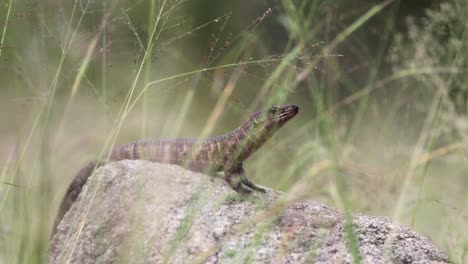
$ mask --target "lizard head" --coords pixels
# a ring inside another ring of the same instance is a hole
[[[245,159],[257,150],[270,138],[286,123],[298,113],[299,107],[295,105],[287,105],[279,107],[274,106],[264,110],[253,113],[250,117],[237,131],[242,131],[234,134],[242,134],[242,144],[236,148],[240,151],[241,159]]]
[[[274,133],[288,121],[296,115],[299,111],[299,107],[295,105],[284,105],[286,106],[278,107],[274,106],[262,111],[259,111],[255,113],[250,117],[249,121],[251,121],[252,125],[251,129],[254,131],[268,130]],[[264,133],[268,131],[264,131]]]

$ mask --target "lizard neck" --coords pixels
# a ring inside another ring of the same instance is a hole
[[[238,163],[242,162],[248,158],[260,148],[269,138],[269,137],[264,136],[260,133],[254,131],[252,122],[249,120],[228,134],[224,138],[225,142],[231,156],[229,160],[234,161]]]

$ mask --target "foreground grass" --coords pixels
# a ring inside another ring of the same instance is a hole
[[[1,102],[1,123],[10,125],[1,129],[0,242],[0,262],[11,263],[47,262],[48,234],[58,205],[67,185],[81,165],[93,158],[100,157],[116,144],[140,137],[205,137],[226,132],[236,126],[254,109],[274,104],[295,103],[301,106],[300,115],[283,129],[247,163],[247,169],[256,182],[289,192],[292,201],[297,198],[320,200],[340,208],[350,217],[352,212],[385,215],[429,236],[457,262],[467,261],[467,217],[465,134],[442,137],[440,132],[448,127],[447,116],[460,122],[467,114],[447,110],[449,83],[443,82],[447,75],[457,79],[458,65],[429,65],[396,69],[390,75],[382,71],[389,39],[394,33],[394,17],[390,14],[375,56],[367,62],[364,88],[353,79],[353,71],[342,67],[336,48],[345,45],[354,46],[353,35],[376,16],[395,7],[393,0],[369,7],[336,34],[325,39],[315,36],[319,31],[310,21],[320,14],[319,1],[311,5],[282,1],[286,13],[280,18],[291,36],[283,54],[270,56],[257,51],[264,48],[257,35],[264,23],[278,14],[269,9],[238,32],[228,32],[231,15],[222,15],[205,23],[193,26],[178,18],[184,1],[148,1],[134,4],[91,1],[84,4],[78,1],[65,8],[62,25],[44,16],[42,6],[31,7],[30,27],[38,20],[44,33],[31,34],[26,44],[15,34],[7,34],[22,28],[7,15],[3,27],[2,43],[18,43],[17,47],[2,49],[0,56],[8,59],[6,67],[12,75],[6,80]],[[185,52],[193,35],[207,28],[214,29],[204,60],[195,64]],[[350,225],[348,240],[355,261],[359,262],[358,248]],[[111,44],[121,37],[121,32],[130,32],[133,45]],[[338,23],[326,17],[319,22],[325,29]],[[98,18],[98,28],[91,29],[87,26],[92,15]],[[7,13],[26,7],[9,2]],[[329,90],[334,86],[343,87],[345,96]],[[137,14],[144,14],[147,27],[142,28]],[[418,89],[401,84],[415,80]],[[318,65],[326,65],[326,74],[316,69]],[[60,52],[50,51],[50,45]]]

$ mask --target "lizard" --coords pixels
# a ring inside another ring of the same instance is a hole
[[[264,193],[264,189],[254,184],[247,178],[242,164],[284,125],[298,113],[299,107],[295,105],[286,105],[279,107],[274,106],[262,111],[255,112],[240,126],[231,132],[226,134],[205,139],[142,139],[119,146],[107,153],[107,162],[99,161],[91,162],[80,170],[69,186],[62,200],[52,230],[51,239],[56,232],[58,225],[77,198],[88,179],[97,168],[113,161],[128,160],[147,160],[162,163],[179,165],[189,170],[210,174],[218,172],[224,172],[224,178],[232,189],[242,195],[250,194],[251,190]]]

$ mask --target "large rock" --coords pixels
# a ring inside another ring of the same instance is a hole
[[[315,202],[307,201],[289,203],[280,198],[280,193],[270,190],[265,194],[257,194],[247,199],[241,198],[226,185],[224,181],[189,171],[177,166],[160,164],[143,161],[120,161],[101,167],[89,181],[76,202],[60,224],[50,246],[50,263],[107,263],[246,263],[351,263],[356,256],[364,263],[394,262],[399,263],[447,263],[449,259],[426,238],[398,224],[392,223],[388,218],[359,215],[353,216],[353,225],[346,225],[343,215],[336,210]],[[354,230],[353,239],[346,235],[348,230]]]

